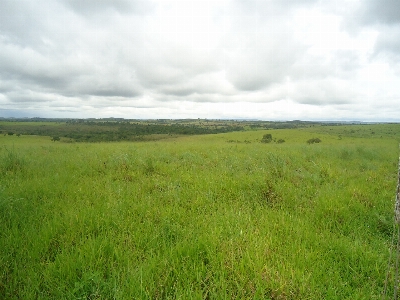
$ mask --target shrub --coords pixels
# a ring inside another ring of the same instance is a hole
[[[270,143],[272,140],[272,135],[270,134],[265,134],[262,139],[261,142],[264,143]]]
[[[54,137],[50,140],[55,142],[56,141],[60,141],[60,137],[56,136]]]
[[[310,139],[306,142],[309,144],[319,143],[322,142],[319,138],[313,138],[311,139]]]
[[[286,141],[282,139],[279,139],[277,142],[278,144],[283,143]]]

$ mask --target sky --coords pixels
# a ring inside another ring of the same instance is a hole
[[[199,118],[222,119],[372,121],[400,122],[400,6],[396,0],[161,0],[0,0],[0,117],[91,118],[114,117],[132,119],[168,119]]]

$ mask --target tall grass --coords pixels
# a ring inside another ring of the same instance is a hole
[[[17,143],[11,137],[0,137],[6,148],[1,149],[0,217],[0,298],[15,299],[229,299],[378,299],[383,289],[392,231],[392,214],[397,172],[397,141],[383,138],[378,144],[370,139],[345,138],[338,140],[336,135],[320,134],[321,144],[307,145],[306,141],[316,135],[302,130],[269,131],[274,137],[285,139],[283,144],[264,144],[259,142],[265,132],[243,132],[140,143],[69,144],[31,137],[21,137]]]
[[[22,171],[25,167],[25,163],[26,165],[25,159],[15,150],[14,146],[10,149],[6,147],[4,148],[4,152],[5,152],[1,158],[1,168],[3,172],[11,172],[16,173],[14,172]]]

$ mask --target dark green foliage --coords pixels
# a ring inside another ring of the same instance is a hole
[[[311,144],[323,142],[318,138],[313,138],[306,141],[308,142],[306,143]]]
[[[244,130],[243,126],[237,122],[222,121],[211,124],[200,124],[187,121],[187,122],[174,121],[164,122],[156,120],[152,121],[139,121],[135,122],[127,121],[109,121],[101,120],[97,121],[85,120],[70,120],[61,124],[49,121],[47,125],[24,125],[23,121],[21,125],[15,125],[11,122],[7,123],[7,128],[11,130],[19,130],[26,135],[31,135],[48,136],[53,137],[52,141],[58,141],[58,139],[54,140],[54,137],[58,138],[63,137],[71,139],[77,142],[132,141],[141,141],[157,139],[168,137],[172,135],[195,135],[224,133]],[[9,136],[15,133],[8,131]],[[2,125],[0,128],[6,126]]]
[[[54,136],[51,140],[55,142],[56,141],[60,141],[60,137],[56,136]]]
[[[276,142],[279,144],[286,142],[284,141],[286,140],[280,139]]]
[[[14,135],[14,132],[10,131],[7,133],[7,134],[11,136]]]
[[[261,141],[263,143],[270,143],[272,140],[272,135],[270,134],[264,134],[264,135]]]

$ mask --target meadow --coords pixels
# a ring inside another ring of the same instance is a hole
[[[397,182],[400,124],[375,124],[377,125],[321,126],[273,130],[249,130],[217,134],[169,137],[158,141],[85,143],[53,141],[47,136],[20,135],[0,135],[0,298],[9,299],[382,299],[394,227],[393,212]],[[269,143],[261,143],[264,134],[271,134],[274,140]],[[311,138],[319,138],[322,143],[306,144]],[[389,275],[389,287],[395,285],[392,271]]]

